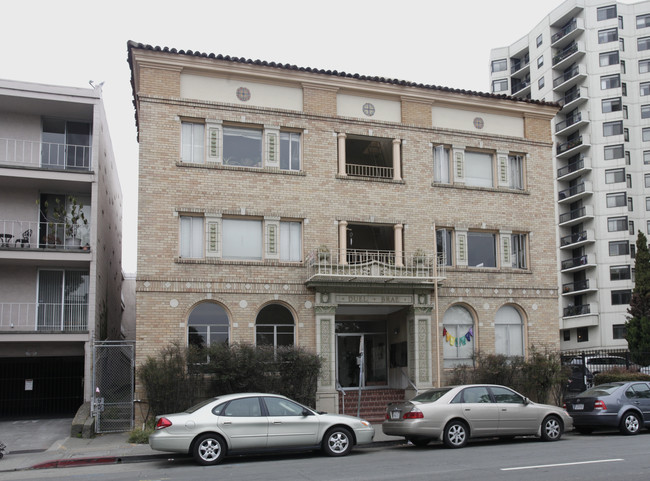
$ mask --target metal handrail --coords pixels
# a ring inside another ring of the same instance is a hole
[[[34,168],[90,171],[92,162],[90,146],[24,140],[18,139],[0,138],[0,164],[22,166]]]
[[[551,37],[551,44],[555,43],[556,42],[568,34],[577,29],[577,21],[578,20],[574,19],[572,21]]]

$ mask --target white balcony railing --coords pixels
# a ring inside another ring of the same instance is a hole
[[[90,230],[90,224],[76,224],[11,220],[0,220],[0,249],[50,248],[65,249],[76,249],[89,250]]]
[[[36,331],[41,332],[64,331],[87,331],[87,321],[88,303],[0,303],[0,331]]]
[[[351,164],[349,162],[346,166],[346,174],[349,176],[369,177],[376,178],[389,179],[393,178],[393,167],[371,165]]]
[[[444,255],[439,255],[436,263],[436,257],[433,253],[410,252],[397,256],[395,251],[369,250],[335,249],[329,252],[312,251],[306,259],[308,270],[308,280],[320,280],[339,278],[347,280],[354,278],[370,280],[374,278],[382,281],[423,282],[432,283],[445,277]]]
[[[91,146],[50,143],[46,142],[0,138],[0,165],[7,165],[23,167],[64,170],[87,171],[91,170]]]

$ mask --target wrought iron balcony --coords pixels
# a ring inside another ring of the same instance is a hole
[[[31,168],[78,171],[89,171],[91,167],[91,146],[64,144],[14,139],[0,138],[0,165],[7,165]]]
[[[551,44],[553,44],[565,36],[577,29],[577,22],[574,18],[572,21],[551,37]]]
[[[581,156],[579,160],[571,163],[565,166],[558,169],[557,172],[557,177],[560,178],[577,171],[584,168],[585,164],[584,160],[584,156]]]
[[[578,52],[578,43],[574,43],[569,46],[553,57],[552,64],[555,66],[575,53]]]
[[[0,249],[25,249],[52,248],[68,250],[90,250],[89,244],[90,236],[90,223],[73,224],[69,222],[63,223],[26,221],[16,220],[0,220]]]
[[[578,305],[574,306],[572,305],[568,306],[563,309],[563,317],[566,317],[590,314],[590,304],[585,304],[583,305]]]
[[[589,279],[584,279],[586,280],[582,280],[569,283],[562,284],[562,293],[565,294],[582,291],[589,290]]]
[[[531,85],[530,81],[524,81],[519,83],[512,86],[512,93],[514,96],[514,94],[523,90]]]
[[[88,302],[85,298],[80,302],[48,303],[0,303],[0,332],[8,331],[69,332],[88,331]]]
[[[566,270],[571,269],[577,267],[584,266],[588,265],[588,257],[589,256],[585,255],[580,256],[565,260],[561,262],[561,270]]]
[[[326,281],[330,282],[339,280],[348,282],[353,279],[359,282],[402,282],[433,283],[437,280],[443,279],[445,275],[444,255],[436,255],[419,251],[398,255],[395,251],[373,250],[335,249],[327,252],[313,251],[307,257],[306,262],[308,269],[308,282]]]
[[[588,235],[588,231],[585,230],[578,233],[573,233],[569,235],[562,237],[560,240],[561,247],[563,247],[582,242],[589,240]]]
[[[556,148],[556,155],[562,154],[570,150],[583,144],[583,135],[578,137],[561,144],[558,144]]]
[[[585,182],[581,182],[581,183],[573,186],[569,188],[558,192],[558,200],[562,201],[570,199],[578,195],[588,192],[587,188],[591,189],[591,185]]]

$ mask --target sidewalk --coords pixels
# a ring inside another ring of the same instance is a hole
[[[158,459],[164,460],[179,455],[175,453],[168,453],[152,450],[148,444],[134,444],[128,443],[129,433],[98,434],[94,438],[86,439],[68,437],[57,441],[44,451],[34,452],[20,451],[13,454],[9,452],[0,460],[0,472],[33,469],[46,469],[50,468],[140,462]],[[402,442],[403,438],[383,435],[380,424],[374,424],[375,436],[373,445],[380,443]],[[367,446],[359,446],[358,449],[362,449]],[[9,451],[12,447],[8,446]]]

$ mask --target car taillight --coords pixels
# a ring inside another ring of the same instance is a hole
[[[606,403],[605,405],[604,401],[598,400],[594,402],[594,409],[598,409],[607,410]]]
[[[158,420],[156,425],[155,428],[157,430],[166,428],[172,426],[172,422],[166,418],[163,417]]]
[[[416,407],[411,410],[411,411],[406,413],[403,415],[403,419],[423,419],[424,417],[422,411]]]

